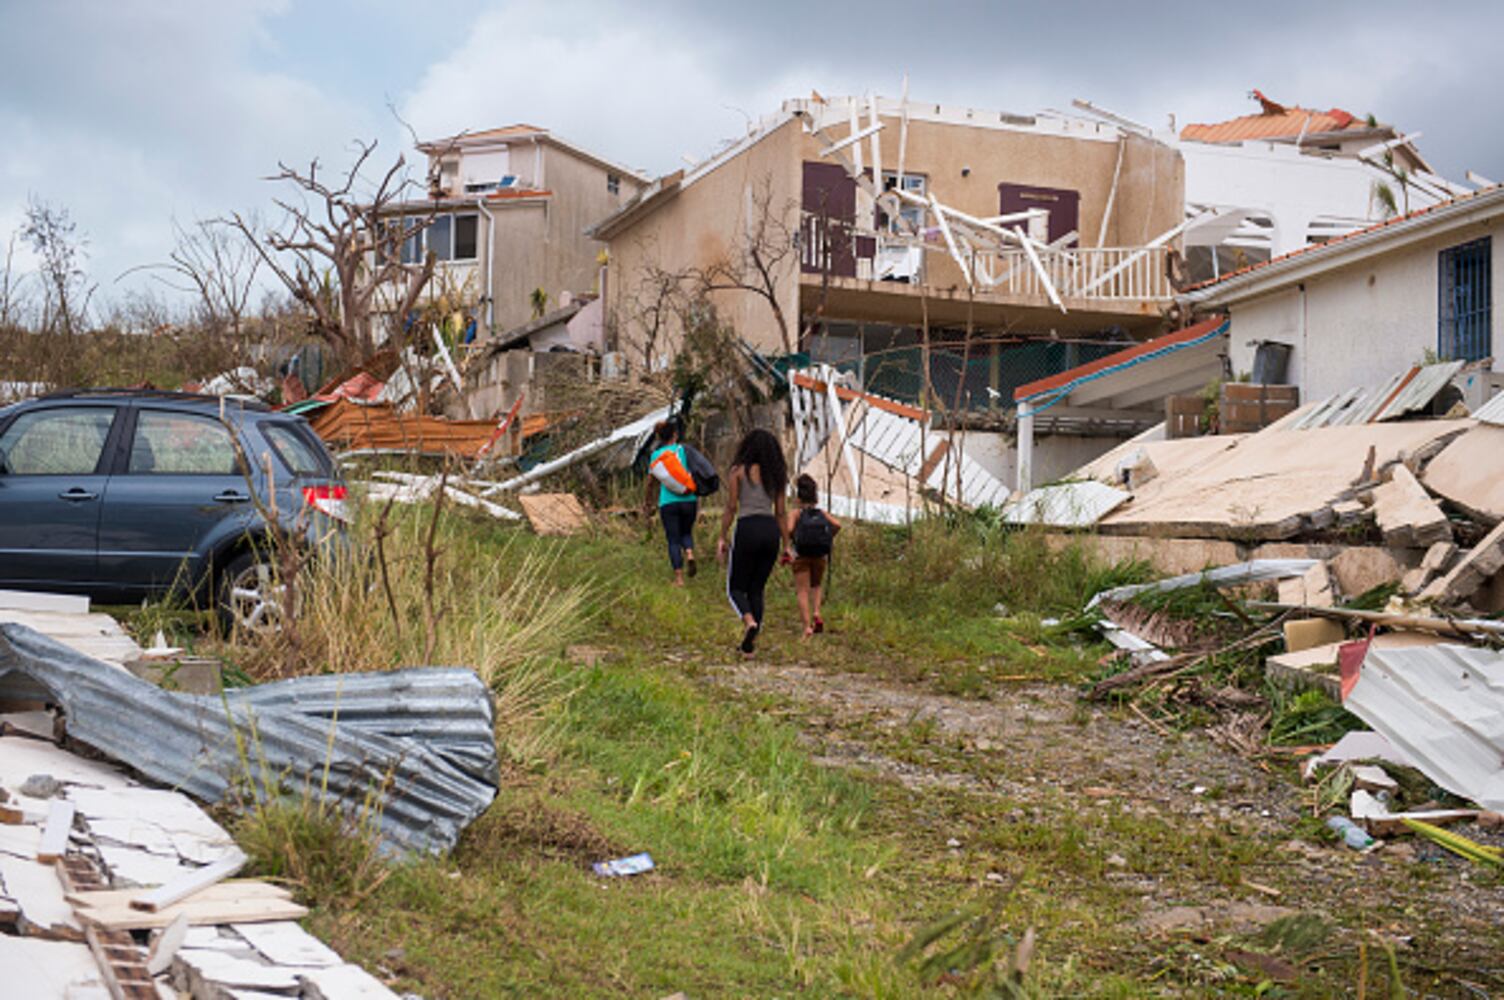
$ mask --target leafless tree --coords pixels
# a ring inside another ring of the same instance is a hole
[[[415,191],[426,197],[425,185],[414,184],[406,175],[406,159],[400,155],[368,189],[364,173],[377,147],[375,142],[358,144],[356,160],[347,170],[333,174],[330,181],[316,158],[303,171],[279,162],[279,172],[268,179],[293,187],[300,199],[274,198],[284,216],[279,226],[264,230],[237,213],[228,221],[249,240],[263,263],[312,314],[314,332],[352,362],[362,362],[377,351],[377,314],[390,304],[391,335],[401,335],[402,319],[413,309],[434,274],[435,258],[429,251],[420,263],[404,263],[400,257],[403,244],[426,228],[436,215],[434,202],[405,204],[406,197]],[[386,303],[378,297],[391,294]]]
[[[627,351],[631,360],[639,362],[643,371],[651,373],[666,352],[671,330],[680,322],[690,283],[688,272],[667,270],[653,260],[644,265],[625,296],[617,321],[619,346]]]
[[[0,272],[0,330],[7,330],[20,325],[22,302],[20,291],[21,277],[15,274],[14,263],[16,244],[19,235],[18,231],[12,233],[7,242],[7,249],[3,268]]]
[[[794,347],[789,322],[780,299],[787,281],[795,278],[797,247],[794,228],[790,224],[791,206],[775,205],[772,193],[771,178],[765,177],[747,188],[742,230],[721,257],[694,273],[702,292],[741,291],[753,294],[767,303],[777,324],[784,353],[793,353]]]
[[[251,300],[262,259],[255,245],[239,230],[220,220],[199,220],[188,228],[174,222],[175,245],[166,262],[146,267],[167,287],[194,298],[193,309],[198,326],[207,333],[227,337],[240,349],[244,348],[246,322],[251,312]],[[253,230],[260,228],[253,215],[248,224]]]
[[[43,289],[42,330],[71,335],[87,326],[87,309],[94,290],[83,265],[87,257],[87,240],[80,234],[66,209],[32,197],[27,207],[21,235],[39,259],[39,275]]]

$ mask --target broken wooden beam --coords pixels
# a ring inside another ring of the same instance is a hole
[[[248,857],[239,848],[233,848],[223,858],[196,871],[131,899],[130,907],[149,912],[155,912],[197,893],[235,874],[248,862]]]

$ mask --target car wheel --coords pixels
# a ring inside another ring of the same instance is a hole
[[[256,633],[276,632],[281,626],[285,587],[276,581],[273,563],[253,552],[245,552],[233,559],[220,575],[219,613],[228,630]]]

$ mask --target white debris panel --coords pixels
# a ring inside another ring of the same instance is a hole
[[[1131,494],[1092,480],[1076,482],[1059,483],[1035,489],[1003,509],[1003,517],[1006,522],[1019,525],[1032,524],[1056,527],[1090,527],[1119,506],[1131,499]]]
[[[1458,645],[1399,648],[1369,648],[1355,679],[1344,677],[1344,707],[1369,724],[1413,762],[1414,766],[1438,785],[1492,810],[1504,810],[1504,652]]]
[[[157,781],[209,802],[218,801],[232,784],[246,777],[237,741],[256,747],[266,772],[278,776],[285,789],[258,789],[264,794],[320,789],[331,799],[357,810],[375,790],[386,789],[377,821],[384,845],[394,851],[441,852],[453,847],[463,829],[489,807],[499,783],[490,692],[474,671],[457,668],[418,668],[382,673],[298,678],[250,688],[226,690],[223,699],[169,691],[83,655],[23,625],[0,623],[0,700],[45,701],[63,708],[69,736]]]

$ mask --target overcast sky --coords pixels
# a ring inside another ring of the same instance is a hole
[[[789,96],[875,93],[895,97],[907,72],[911,98],[1025,113],[1084,97],[1153,125],[1218,120],[1253,111],[1248,92],[1256,86],[1278,101],[1368,114],[1424,135],[1417,144],[1443,174],[1460,179],[1465,169],[1504,180],[1504,104],[1494,67],[1504,5],[1454,3],[1434,17],[1412,3],[1195,3],[1051,2],[826,4],[777,0],[735,5],[667,0],[523,0],[493,3],[444,0],[0,0],[0,238],[16,230],[29,196],[67,208],[89,240],[90,272],[106,296],[144,279],[115,280],[127,268],[164,259],[172,245],[171,223],[268,206],[275,187],[261,179],[281,160],[345,163],[355,138],[378,139],[389,157],[407,144],[393,107],[424,137],[525,121],[545,127],[602,155],[655,174],[676,169],[685,155],[702,156]]]

